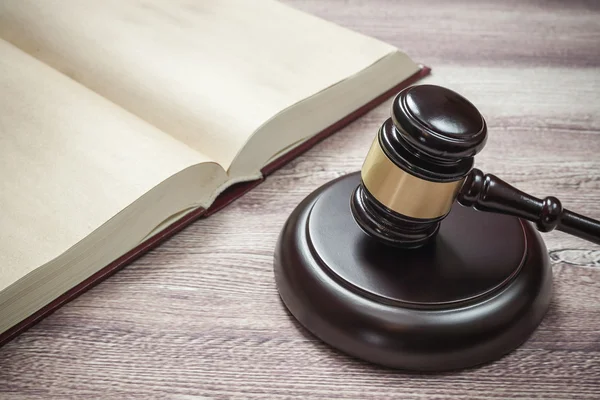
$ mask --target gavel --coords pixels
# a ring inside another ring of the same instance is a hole
[[[460,204],[477,210],[511,215],[534,222],[541,233],[557,229],[600,245],[600,222],[563,208],[561,202],[555,197],[551,196],[540,199],[519,190],[493,175],[472,167],[475,154],[482,150],[487,140],[487,124],[477,108],[462,96],[446,88],[433,85],[421,85],[408,88],[399,93],[393,101],[391,117],[383,123],[367,155],[361,170],[361,183],[353,193],[351,201],[352,213],[357,223],[365,233],[383,243],[403,248],[415,248],[425,245],[438,231],[441,222],[449,212],[455,200]]]
[[[328,344],[353,356],[390,367],[418,371],[437,371],[469,367],[498,359],[522,344],[542,321],[552,299],[552,265],[540,233],[556,229],[600,244],[600,222],[565,209],[556,197],[540,199],[520,191],[495,176],[473,168],[475,155],[483,149],[488,135],[486,121],[473,104],[452,90],[432,85],[419,85],[402,90],[392,102],[391,115],[381,125],[360,170],[337,178],[316,189],[295,208],[284,225],[275,249],[274,264],[276,282],[281,298],[294,317],[309,331]]]

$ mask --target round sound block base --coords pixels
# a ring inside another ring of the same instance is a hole
[[[424,247],[412,250],[405,250],[383,245],[364,234],[354,220],[350,208],[351,193],[360,182],[360,174],[354,173],[334,180],[313,192],[294,210],[283,228],[276,248],[274,265],[277,285],[283,302],[303,326],[326,343],[348,354],[383,366],[418,371],[438,371],[465,368],[497,359],[522,344],[536,328],[543,318],[551,300],[552,276],[546,249],[538,233],[529,224],[513,217],[481,212],[456,205],[442,223],[436,238]]]

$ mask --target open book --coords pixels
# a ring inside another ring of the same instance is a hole
[[[199,216],[216,209],[249,188],[278,166],[375,104],[428,72],[394,47],[269,0],[253,1],[120,0],[0,1],[0,342],[6,340]]]

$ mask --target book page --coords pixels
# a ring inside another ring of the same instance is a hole
[[[154,187],[174,174],[198,163],[210,163],[209,159],[44,64],[0,38],[0,292],[20,278],[41,265],[56,258]]]
[[[337,26],[274,1],[220,0],[205,1],[169,0],[124,1],[120,0],[19,0],[0,2],[0,36],[191,147],[204,152],[227,169],[253,132],[280,111],[353,75],[395,50],[392,46]],[[262,155],[267,160],[274,154]]]

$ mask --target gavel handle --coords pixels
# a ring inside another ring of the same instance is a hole
[[[511,215],[534,222],[542,233],[556,229],[600,245],[600,221],[592,219],[563,208],[559,200],[552,196],[540,199],[523,192],[505,182],[492,174],[484,174],[481,170],[474,168],[469,174],[459,192],[457,199],[460,204],[467,207],[472,207],[478,210]]]

